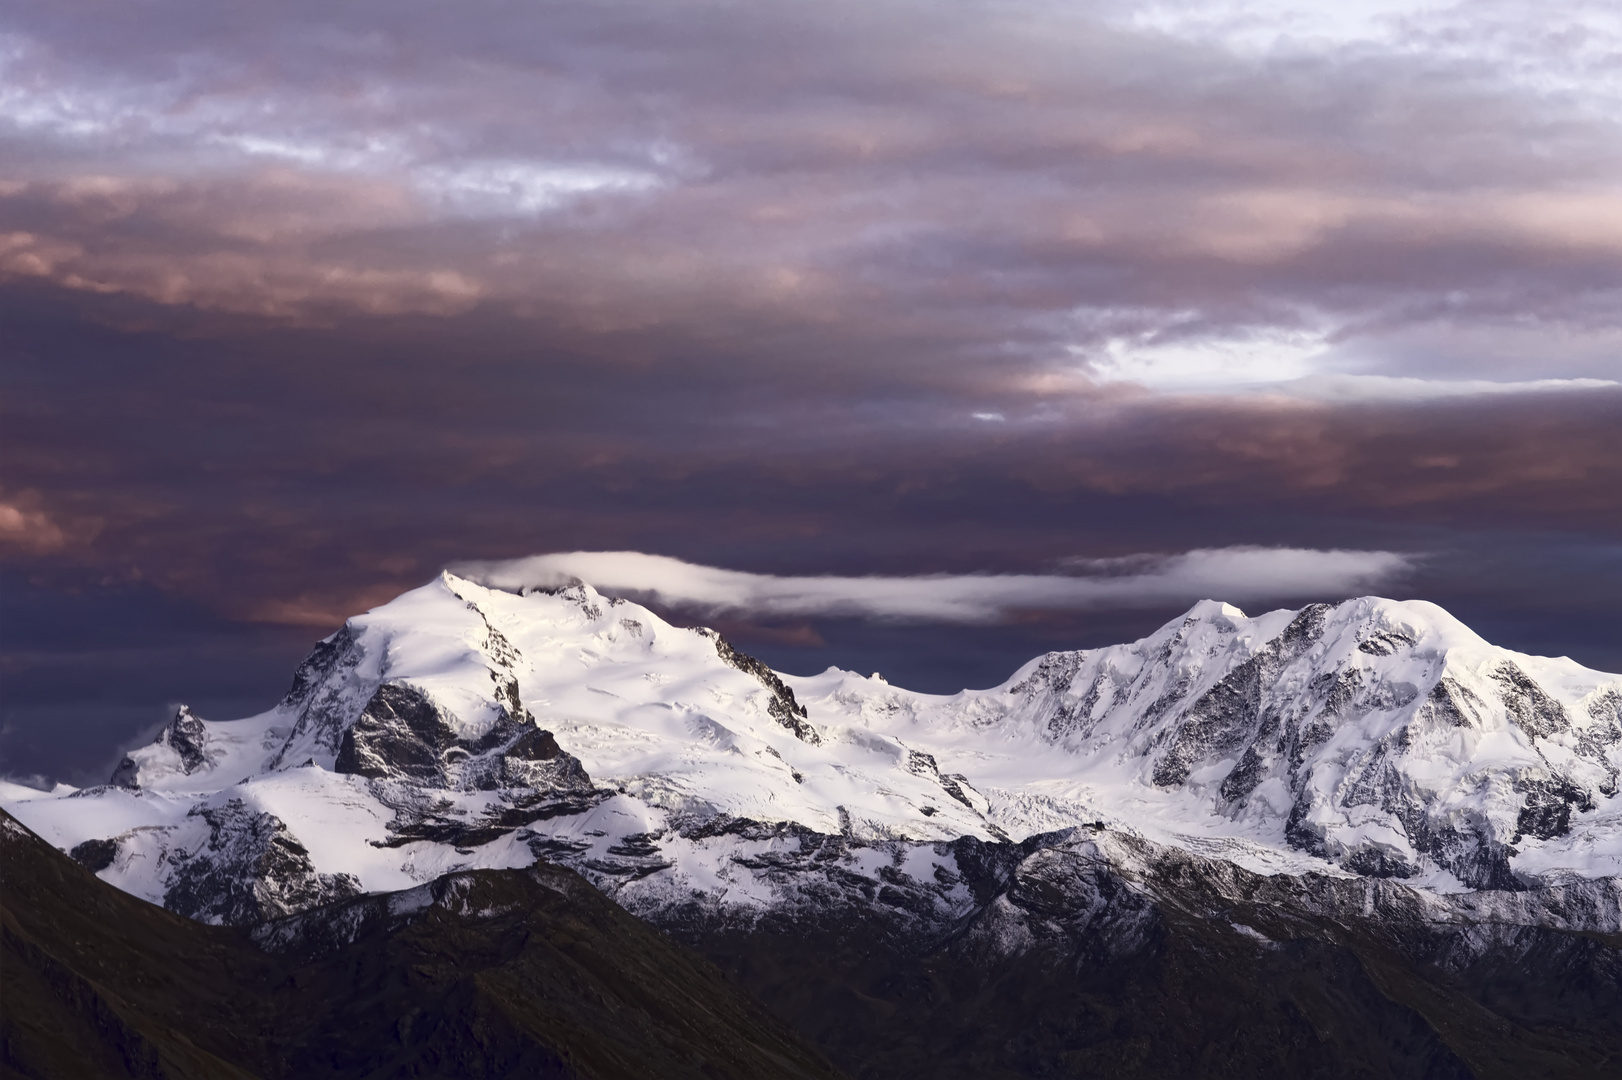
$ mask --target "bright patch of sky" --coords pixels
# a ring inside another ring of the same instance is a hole
[[[1345,46],[1372,46],[1384,51],[1427,55],[1438,60],[1480,65],[1491,77],[1547,93],[1567,93],[1586,100],[1598,116],[1607,115],[1599,96],[1612,103],[1622,98],[1622,6],[1611,0],[1555,0],[1533,4],[1520,0],[1342,0],[1333,4],[1308,0],[1162,0],[1153,4],[1125,6],[1118,18],[1134,28],[1219,44],[1239,53],[1314,52]]]
[[[257,133],[211,133],[205,136],[206,141],[217,146],[235,150],[252,157],[277,159],[318,169],[341,171],[377,172],[402,163],[407,158],[406,149],[395,140],[376,136],[364,138],[349,144],[341,144],[315,139]]]
[[[1108,339],[1100,349],[1071,348],[1071,354],[1084,360],[1094,382],[1128,383],[1167,393],[1267,393],[1320,401],[1419,401],[1478,395],[1606,390],[1622,387],[1622,382],[1604,378],[1555,377],[1534,379],[1426,378],[1338,370],[1347,360],[1319,334],[1262,329],[1239,337],[1198,339],[1167,342],[1119,337]]]
[[[626,192],[647,190],[661,185],[661,177],[651,172],[595,165],[562,165],[531,161],[476,162],[416,169],[415,176],[419,188],[437,197],[447,205],[465,212],[499,214],[508,212],[535,213],[556,208],[573,197],[597,192]]]
[[[1336,44],[1387,38],[1399,18],[1446,11],[1453,4],[1415,0],[1343,0],[1334,4],[1298,0],[1169,0],[1133,7],[1128,20],[1137,27],[1179,36],[1219,40],[1233,47],[1264,51],[1286,44]]]
[[[1425,379],[1371,375],[1329,374],[1312,376],[1268,388],[1293,396],[1326,401],[1423,401],[1443,398],[1501,394],[1585,391],[1614,389],[1622,385],[1618,381],[1587,378],[1510,381]]]
[[[284,96],[272,109],[264,99],[219,93],[197,94],[185,78],[166,85],[115,84],[50,70],[50,64],[24,38],[0,35],[0,125],[63,141],[92,142],[103,148],[110,137],[137,143],[146,140],[154,154],[212,158],[209,164],[247,164],[269,160],[323,172],[357,174],[404,182],[441,210],[468,216],[532,215],[561,207],[574,197],[590,193],[643,191],[663,184],[661,173],[595,162],[516,157],[504,160],[427,161],[444,134],[419,127],[407,138],[402,133],[311,122],[325,111],[321,104]],[[648,148],[647,159],[655,168],[679,163],[680,149],[661,143]]]
[[[15,35],[0,35],[0,121],[25,131],[44,131],[63,138],[84,138],[104,135],[115,128],[120,120],[135,114],[139,110],[127,105],[121,108],[104,95],[86,94],[82,90],[44,77],[32,69],[33,51],[26,40]]]
[[[1165,342],[1119,337],[1108,339],[1099,352],[1072,348],[1072,354],[1086,357],[1094,378],[1105,383],[1128,382],[1167,392],[1219,391],[1264,386],[1308,377],[1316,371],[1315,361],[1326,351],[1320,335],[1289,331],[1259,330],[1244,337],[1225,339],[1202,339]]]

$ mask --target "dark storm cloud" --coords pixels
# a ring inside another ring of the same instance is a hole
[[[1615,27],[1584,4],[1485,4],[1345,27],[1226,5],[856,4],[305,4],[83,3],[0,6],[0,349],[4,349],[0,549],[12,574],[2,766],[60,772],[72,755],[38,731],[112,706],[74,691],[109,671],[131,733],[197,687],[231,710],[319,632],[456,562],[585,550],[635,550],[766,575],[1064,575],[1068,559],[1179,559],[1191,551],[1261,547],[1395,554],[1409,570],[1382,585],[1439,601],[1505,643],[1622,668],[1613,601],[1622,590],[1622,138]],[[902,633],[841,618],[777,612],[728,629],[794,670],[873,660],[898,680],[996,682],[1034,650],[1130,638],[1176,612],[1142,595],[1111,612],[1003,611],[999,625]],[[119,641],[33,648],[26,627],[56,596],[65,611],[121,626]],[[1328,598],[1344,581],[1260,588],[1279,603]],[[147,648],[138,629],[148,618],[189,625]]]
[[[12,344],[4,427],[10,500],[19,522],[15,556],[37,566],[122,565],[161,585],[247,616],[326,624],[462,558],[511,558],[546,550],[639,548],[741,568],[858,573],[932,571],[1039,571],[1058,559],[1253,544],[1425,552],[1437,542],[1400,536],[1401,530],[1529,527],[1621,540],[1615,492],[1622,488],[1622,391],[1552,392],[1341,406],[1283,398],[1113,396],[1022,417],[1032,400],[1009,395],[990,403],[1014,419],[988,423],[893,387],[853,401],[846,381],[821,382],[816,352],[792,351],[785,373],[740,379],[748,357],[670,335],[595,340],[527,318],[366,319],[323,329],[264,327],[253,335],[209,333],[210,319],[174,321],[153,305],[34,292],[6,309]],[[831,332],[817,350],[860,346]]]

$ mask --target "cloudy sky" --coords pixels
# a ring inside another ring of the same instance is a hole
[[[1207,594],[1258,609],[1367,592],[1436,599],[1500,644],[1622,671],[1622,16],[1613,2],[958,2],[405,2],[0,0],[0,553],[0,771],[85,782],[182,700],[219,719],[265,707],[313,639],[451,563],[495,575],[589,568],[793,672],[854,665],[926,690],[996,682],[1035,651],[1134,638]]]

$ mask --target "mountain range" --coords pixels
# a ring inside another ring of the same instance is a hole
[[[806,678],[777,673],[707,629],[679,629],[641,605],[590,588],[499,590],[448,574],[346,624],[314,648],[277,706],[247,720],[206,721],[182,706],[154,743],[129,753],[104,786],[42,793],[7,785],[3,806],[26,828],[111,886],[193,920],[234,928],[267,955],[338,955],[388,920],[356,914],[488,875],[568,875],[712,962],[846,1072],[856,1076],[1205,1075],[1622,1075],[1622,678],[1491,646],[1434,604],[1366,598],[1252,616],[1207,600],[1138,643],[1037,657],[996,688],[927,696],[837,668]]]

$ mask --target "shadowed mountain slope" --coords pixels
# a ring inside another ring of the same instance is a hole
[[[831,901],[816,916],[804,908],[741,926],[702,908],[666,913],[662,926],[703,952],[859,1080],[1013,1080],[1024,1077],[1160,1078],[1377,1077],[1433,1080],[1622,1077],[1622,935],[1516,922],[1486,901],[1473,911],[1396,882],[1311,875],[1258,876],[1221,862],[1089,829],[1016,845],[964,843],[957,863],[976,866],[972,915],[922,933],[904,890],[886,885],[875,903]],[[1568,899],[1551,894],[1530,902],[1553,910]]]
[[[3,998],[0,1002],[0,1074],[44,1078],[124,1077],[578,1077],[833,1078],[840,1075],[700,958],[619,909],[574,873],[550,866],[449,875],[416,890],[339,902],[247,932],[192,922],[107,886],[7,816],[0,816],[0,899],[3,903]]]

